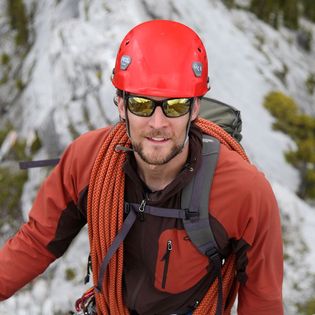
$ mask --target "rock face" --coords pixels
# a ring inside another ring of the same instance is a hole
[[[209,96],[231,104],[241,110],[243,122],[243,144],[252,160],[266,175],[273,185],[282,211],[287,254],[285,288],[285,299],[287,314],[297,314],[296,304],[302,302],[314,293],[310,288],[313,276],[305,276],[314,273],[309,263],[315,252],[314,243],[303,232],[314,217],[308,206],[294,196],[298,181],[297,173],[284,161],[283,152],[291,144],[288,138],[271,130],[272,118],[262,106],[264,96],[271,90],[280,90],[294,97],[304,110],[314,114],[315,94],[310,94],[304,83],[315,68],[314,43],[310,43],[310,52],[301,49],[298,43],[306,41],[305,34],[289,31],[284,28],[277,31],[258,20],[251,13],[239,9],[229,10],[218,0],[156,1],[152,0],[117,1],[101,0],[0,0],[0,152],[1,168],[10,169],[15,168],[18,159],[58,158],[67,145],[75,138],[86,131],[114,123],[119,119],[113,100],[114,92],[110,79],[119,42],[128,30],[140,22],[151,19],[173,19],[183,22],[197,31],[203,40],[208,52],[211,89]],[[56,314],[69,309],[86,288],[81,285],[85,274],[88,249],[85,229],[75,241],[64,257],[50,267],[42,277],[7,302],[0,304],[0,313],[18,314]],[[21,204],[17,206],[25,219],[41,182],[49,171],[44,169],[28,170],[20,194]],[[303,256],[305,273],[296,273],[298,259],[293,254],[296,248]],[[3,225],[2,232],[6,237],[18,227]],[[308,213],[308,220],[297,227],[293,220],[303,217],[303,213]],[[306,27],[315,33],[314,24],[308,23]],[[286,200],[291,200],[296,207],[289,206]],[[17,148],[8,145],[14,141],[18,144]],[[300,290],[296,290],[298,279]]]

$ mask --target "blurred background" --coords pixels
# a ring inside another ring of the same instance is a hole
[[[282,219],[285,260],[284,300],[286,314],[310,315],[315,313],[315,40],[315,0],[159,0],[0,0],[0,246],[15,233],[22,222],[26,220],[38,187],[49,172],[50,168],[19,170],[18,161],[58,157],[70,142],[84,132],[111,124],[119,120],[113,101],[114,91],[110,79],[118,46],[124,35],[136,24],[151,19],[170,19],[182,22],[194,29],[203,40],[208,52],[211,89],[207,96],[229,103],[240,110],[243,122],[242,143],[252,162],[264,173],[271,183],[279,204]],[[73,303],[89,287],[83,285],[88,253],[87,229],[83,229],[64,256],[56,262],[43,274],[13,297],[0,304],[0,314],[64,315],[73,307]]]

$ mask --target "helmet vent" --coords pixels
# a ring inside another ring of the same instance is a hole
[[[125,44],[126,47],[130,42],[128,39]]]
[[[200,47],[198,47],[198,50],[201,54],[202,51]]]

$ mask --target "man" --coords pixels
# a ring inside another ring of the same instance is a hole
[[[156,20],[140,24],[129,32],[120,45],[113,74],[112,81],[118,92],[115,99],[122,122],[113,128],[106,128],[90,132],[76,139],[65,152],[57,166],[43,184],[34,203],[29,220],[12,239],[7,242],[0,253],[0,298],[5,299],[45,270],[50,263],[65,252],[72,240],[88,220],[96,301],[99,314],[183,314],[200,313],[199,307],[208,295],[215,294],[210,304],[217,305],[218,288],[212,286],[215,280],[214,265],[207,256],[200,253],[189,237],[180,218],[149,215],[144,211],[146,207],[172,209],[181,209],[181,194],[199,170],[202,162],[202,132],[197,118],[200,106],[200,99],[208,90],[207,55],[203,44],[197,34],[185,25],[172,21]],[[282,315],[282,250],[281,231],[278,208],[272,191],[263,174],[222,143],[210,193],[209,219],[221,259],[237,258],[229,287],[223,286],[223,306],[228,313],[228,305],[234,302],[233,295],[238,287],[235,280],[239,283],[238,296],[238,315]],[[123,213],[123,204],[140,204],[136,218],[130,223],[130,212]],[[224,312],[220,307],[215,307],[216,314]],[[124,252],[117,238],[117,234],[123,242]],[[113,244],[120,248],[117,253],[112,248]]]

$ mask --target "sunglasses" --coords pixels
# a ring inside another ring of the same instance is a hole
[[[187,114],[190,110],[193,104],[194,98],[176,98],[161,100],[160,101],[151,99],[150,98],[131,95],[126,93],[124,96],[125,103],[129,111],[134,114],[138,116],[144,117],[148,117],[152,116],[156,108],[156,107],[160,106],[165,116],[171,118],[179,117]]]

